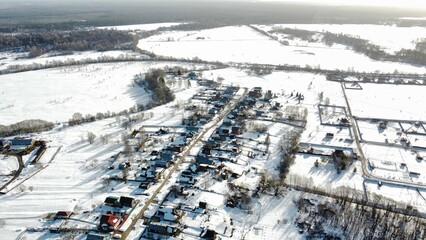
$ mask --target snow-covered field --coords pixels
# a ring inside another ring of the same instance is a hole
[[[183,24],[185,23],[171,22],[166,22],[164,23],[159,23],[143,24],[127,25],[115,26],[111,26],[97,27],[100,29],[110,29],[124,31],[146,31],[155,30],[161,27],[169,27]]]
[[[176,64],[164,62],[159,63],[147,62],[125,62],[119,63],[95,64],[33,71],[0,76],[0,83],[2,87],[0,91],[0,111],[1,117],[0,124],[10,124],[27,119],[41,119],[51,121],[68,121],[74,113],[91,114],[122,111],[128,109],[136,104],[144,104],[150,101],[151,97],[146,91],[133,83],[133,76],[146,71],[151,68],[162,68]],[[191,65],[180,64],[189,68],[194,67]]]
[[[51,64],[55,62],[71,62],[85,60],[95,60],[105,58],[123,58],[121,59],[130,58],[146,58],[146,56],[130,51],[107,51],[103,52],[89,51],[82,52],[75,52],[74,54],[68,55],[55,56],[55,53],[48,53],[38,57],[29,59],[27,58],[22,58],[24,53],[12,53],[8,52],[0,53],[0,58],[3,57],[4,59],[0,60],[0,70],[6,69],[10,66],[15,65],[20,65],[43,64]]]
[[[409,49],[414,49],[416,41],[425,38],[426,34],[426,29],[422,27],[400,27],[392,25],[383,25],[361,24],[275,24],[277,25],[262,26],[262,30],[268,31],[273,29],[286,28],[300,29],[321,32],[329,32],[338,34],[342,33],[347,35],[356,36],[360,38],[368,40],[372,43],[383,47],[387,52],[392,53],[401,50],[402,48]]]
[[[343,70],[354,69],[361,72],[363,71],[372,72],[376,71],[387,72],[393,72],[397,69],[400,72],[424,73],[425,68],[401,63],[375,61],[362,54],[359,54],[349,50],[338,48],[319,48],[314,46],[310,47],[285,46],[255,31],[247,26],[230,26],[219,28],[206,30],[187,32],[168,32],[140,40],[138,47],[143,50],[153,52],[158,55],[169,56],[180,58],[199,58],[203,60],[227,62],[252,63],[283,65],[285,64],[316,67],[333,70],[338,69]]]
[[[383,84],[362,84],[363,90],[346,90],[346,92],[350,102],[353,115],[359,117],[379,118],[413,120],[424,120],[426,116],[426,107],[420,103],[426,102],[426,96],[424,93],[426,90],[426,86],[389,85]]]

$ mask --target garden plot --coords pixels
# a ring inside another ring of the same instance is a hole
[[[346,110],[346,108],[342,106],[337,106],[325,105],[320,104],[318,107],[321,123],[321,124],[326,125],[332,125],[349,126],[349,122]]]
[[[377,121],[357,120],[357,126],[360,133],[360,136],[363,141],[368,141],[382,143],[392,145],[396,144],[399,145],[405,145],[400,140],[406,136],[401,130],[400,125],[396,122],[387,122],[386,127],[382,121]]]
[[[316,67],[333,70],[338,69],[342,70],[353,69],[360,71],[372,72],[376,71],[387,72],[392,72],[396,69],[401,72],[423,73],[425,68],[401,63],[391,62],[374,61],[362,54],[356,53],[350,50],[341,49],[310,47],[284,46],[277,41],[269,39],[268,37],[260,34],[247,26],[235,26],[189,32],[168,32],[140,40],[138,46],[140,49],[152,52],[158,55],[189,59],[199,59],[211,61],[249,63],[270,64],[281,65],[285,64],[294,65]]]
[[[418,121],[426,115],[426,107],[420,103],[426,102],[426,96],[424,93],[426,90],[426,86],[413,86],[401,85],[379,84],[363,84],[363,91],[346,91],[353,115],[357,117],[377,118],[388,119],[396,119]]]
[[[369,144],[363,145],[363,150],[370,166],[372,175],[385,178],[410,182],[414,182],[424,184],[426,183],[426,179],[425,162],[417,156],[424,156],[426,153],[423,151],[414,151],[409,149],[381,146],[377,146]]]

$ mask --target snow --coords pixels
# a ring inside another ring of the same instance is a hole
[[[41,56],[34,58],[21,58],[17,59],[17,57],[22,57],[22,53],[17,54],[15,53],[4,53],[0,54],[0,59],[4,55],[6,56],[5,59],[0,61],[0,70],[6,69],[10,66],[15,65],[45,64],[57,62],[66,62],[86,60],[93,60],[105,58],[107,57],[112,58],[147,58],[147,57],[134,52],[130,51],[119,50],[121,51],[105,51],[103,52],[91,51],[75,52],[70,55],[61,55],[57,56],[55,52],[51,53],[47,53]]]
[[[321,32],[329,32],[338,34],[342,33],[347,35],[356,36],[360,38],[368,40],[372,43],[383,47],[387,52],[392,53],[401,50],[402,48],[409,49],[414,49],[416,41],[424,38],[426,34],[426,29],[422,27],[400,27],[393,25],[384,25],[362,24],[275,24],[277,25],[267,26],[263,29],[286,28],[290,28]]]
[[[425,119],[426,113],[426,108],[418,104],[426,102],[426,96],[424,93],[426,90],[426,86],[415,86],[383,84],[362,84],[363,90],[347,90],[346,92],[351,105],[353,116],[362,117],[392,119],[417,120]]]
[[[6,175],[11,174],[12,171],[14,171],[18,170],[18,160],[14,157],[10,156],[0,155],[0,175]]]
[[[199,58],[203,60],[227,62],[268,64],[282,65],[285,64],[316,67],[333,70],[337,69],[344,70],[353,68],[358,71],[362,71],[373,72],[377,70],[384,72],[393,72],[396,68],[400,72],[424,73],[425,68],[401,63],[375,61],[365,56],[346,49],[308,47],[284,46],[278,42],[270,39],[266,36],[260,34],[247,26],[229,26],[220,28],[189,32],[168,32],[140,40],[138,47],[143,50],[153,52],[158,55],[169,56],[188,59]]]
[[[98,27],[98,29],[110,29],[124,31],[148,31],[155,30],[161,27],[169,27],[183,24],[185,23],[173,22],[166,22],[164,23],[156,23],[144,24],[126,25],[112,26],[108,26]]]
[[[69,120],[75,112],[80,112],[84,115],[89,114],[94,115],[99,112],[104,113],[109,112],[119,112],[139,104],[147,104],[151,99],[150,94],[132,82],[134,75],[145,72],[149,69],[175,65],[174,63],[160,62],[121,62],[117,63],[94,64],[33,71],[0,76],[0,83],[2,87],[0,91],[0,113],[2,117],[0,124],[5,125],[28,119],[39,119],[62,122]],[[19,95],[15,94],[19,91]]]

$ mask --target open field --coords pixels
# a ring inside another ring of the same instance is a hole
[[[268,64],[281,65],[288,64],[304,67],[308,65],[313,68],[319,67],[323,69],[336,70],[334,69],[344,70],[353,69],[361,72],[365,71],[370,72],[376,71],[393,73],[396,69],[400,72],[423,73],[425,68],[400,63],[375,61],[362,54],[359,54],[352,51],[340,48],[320,48],[308,45],[303,47],[293,46],[285,46],[255,31],[247,26],[232,26],[206,30],[187,32],[168,32],[140,40],[138,46],[140,49],[149,51],[159,55],[190,59],[197,58],[210,61]]]

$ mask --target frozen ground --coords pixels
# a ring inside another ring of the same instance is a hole
[[[76,52],[72,54],[56,56],[54,52],[45,54],[36,58],[21,58],[26,54],[20,53],[12,53],[8,52],[0,53],[0,58],[4,58],[0,62],[0,70],[6,69],[10,66],[15,65],[20,65],[43,64],[50,64],[56,62],[66,62],[86,60],[92,60],[101,59],[106,57],[121,58],[146,58],[146,56],[130,51],[107,51],[103,52],[89,51],[82,52]]]
[[[153,52],[158,55],[169,56],[188,59],[199,58],[203,60],[227,62],[250,63],[270,64],[281,65],[288,64],[293,65],[317,67],[333,70],[338,69],[343,70],[354,69],[358,71],[363,71],[372,72],[376,71],[387,72],[394,72],[395,68],[400,72],[424,73],[425,68],[399,63],[374,61],[365,56],[346,49],[332,48],[285,46],[253,30],[247,26],[230,26],[219,28],[206,30],[187,32],[168,32],[140,40],[138,47],[143,50]]]
[[[422,39],[426,34],[426,29],[422,27],[399,27],[392,25],[379,25],[365,24],[361,25],[357,24],[276,24],[274,25],[264,26],[261,28],[267,31],[275,28],[290,28],[321,32],[329,32],[338,34],[342,33],[347,35],[356,36],[360,38],[368,40],[372,43],[383,47],[387,52],[392,53],[401,50],[402,48],[409,49],[414,49],[416,41]]]
[[[145,72],[151,68],[162,68],[167,65],[172,66],[176,64],[164,62],[159,63],[147,62],[125,62],[119,63],[94,64],[25,72],[0,76],[0,83],[2,87],[0,91],[0,111],[1,117],[0,124],[10,124],[27,119],[41,119],[51,121],[68,121],[74,113],[79,112],[84,115],[89,114],[95,115],[96,113],[117,112],[128,109],[136,104],[144,104],[150,101],[151,97],[144,89],[135,85],[132,80],[134,75]],[[191,64],[186,67],[192,68]]]
[[[426,90],[426,86],[389,85],[383,84],[362,84],[363,90],[345,90],[350,102],[353,115],[359,117],[381,118],[388,119],[419,120],[424,120],[426,115],[426,107],[422,103],[426,102],[426,96],[424,93]]]
[[[155,30],[161,27],[169,27],[183,24],[184,23],[172,22],[166,22],[164,23],[157,23],[145,24],[127,25],[115,26],[111,26],[97,27],[100,29],[111,29],[125,31],[146,31]]]

